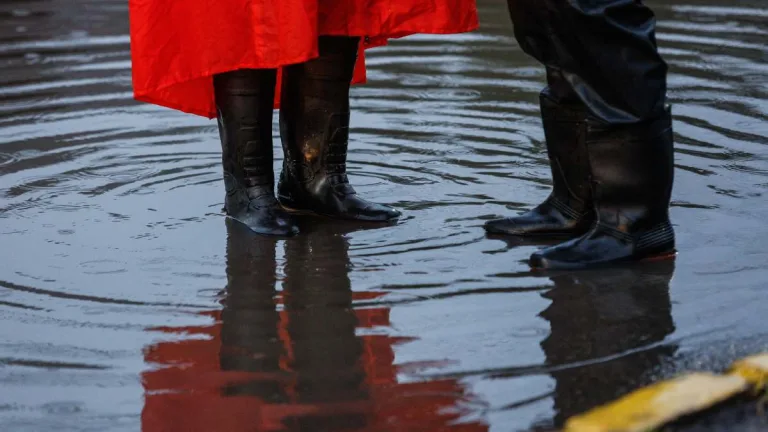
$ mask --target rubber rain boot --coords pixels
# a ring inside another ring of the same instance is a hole
[[[275,196],[274,183],[272,136],[273,103],[276,80],[276,70],[267,69],[263,70],[239,70],[214,76],[214,85],[221,142],[225,189],[225,211],[228,216],[242,223],[258,234],[280,236],[291,236],[298,233],[298,228],[292,218],[280,205]]]
[[[587,150],[592,176],[593,198],[597,220],[589,232],[578,238],[535,252],[530,259],[530,267],[548,269],[579,269],[629,261],[634,261],[655,258],[673,258],[675,253],[675,237],[668,213],[674,176],[673,134],[671,113],[667,107],[664,115],[652,121],[625,127],[604,127],[598,122],[590,122],[587,138]]]
[[[281,135],[285,156],[283,169],[278,187],[279,200],[284,206],[291,209],[335,218],[376,222],[388,222],[396,220],[400,216],[400,212],[388,206],[372,203],[359,197],[349,182],[346,169],[350,116],[349,92],[360,38],[329,36],[322,36],[319,41],[320,56],[316,59],[285,68],[282,88],[280,118]]]
[[[546,90],[540,96],[541,111],[549,160],[552,174],[553,188],[548,198],[534,209],[518,216],[488,221],[484,226],[487,233],[494,234],[525,236],[575,237],[588,231],[595,220],[589,182],[590,175],[585,141],[586,127],[586,109],[579,103],[561,104],[552,99]]]

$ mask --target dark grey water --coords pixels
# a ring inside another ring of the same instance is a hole
[[[503,1],[481,0],[483,28],[477,33],[446,37],[411,37],[369,54],[370,84],[354,89],[352,177],[361,194],[402,208],[406,216],[398,226],[379,229],[305,220],[304,235],[287,241],[253,237],[226,223],[220,212],[223,199],[216,123],[131,100],[127,3],[123,0],[4,0],[0,7],[0,429],[10,431],[154,431],[339,430],[456,431],[549,429],[570,416],[650,381],[684,369],[722,367],[737,355],[768,348],[768,223],[768,17],[763,0],[698,0],[657,2],[660,42],[671,69],[670,83],[677,137],[677,176],[672,213],[681,252],[675,263],[544,277],[529,273],[524,261],[537,246],[486,239],[480,227],[484,219],[528,208],[547,195],[548,170],[536,102],[543,71],[516,47]]]

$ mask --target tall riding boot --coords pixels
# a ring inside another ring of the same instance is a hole
[[[673,136],[671,112],[667,109],[664,115],[654,120],[626,127],[603,126],[597,122],[590,122],[587,138],[587,150],[592,176],[593,197],[597,221],[589,232],[580,237],[535,253],[530,257],[530,265],[535,268],[558,269],[576,269],[620,262],[666,257],[672,257],[675,251],[675,238],[668,211],[674,177]]]
[[[395,220],[401,213],[390,207],[369,202],[357,196],[347,177],[346,170],[350,112],[349,93],[360,38],[323,36],[319,40],[320,58],[286,68],[282,86],[280,120],[282,141],[285,155],[284,164],[278,187],[279,201],[288,208],[337,218],[383,222]]]
[[[226,192],[225,211],[232,218],[244,224],[257,234],[288,236],[298,234],[298,229],[290,215],[282,209],[274,194],[273,152],[272,143],[272,123],[276,70],[239,70],[214,76],[215,97],[218,113],[219,130],[222,144],[222,159]]]
[[[544,202],[532,210],[515,217],[493,220],[485,223],[485,230],[491,234],[502,234],[522,236],[578,236],[588,231],[595,219],[592,204],[589,182],[589,167],[585,143],[586,123],[586,110],[580,103],[561,104],[551,98],[547,89],[540,96],[541,110],[553,183],[552,192]]]

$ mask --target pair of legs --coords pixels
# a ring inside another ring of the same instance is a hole
[[[674,175],[672,122],[669,107],[665,105],[667,65],[659,55],[655,38],[655,18],[653,12],[638,0],[507,0],[516,37],[523,50],[546,66],[548,86],[540,95],[541,111],[553,181],[553,192],[540,206],[520,216],[490,221],[484,226],[489,233],[521,236],[570,237],[568,241],[532,254],[530,261],[531,267],[561,269],[576,268],[673,255],[675,239],[668,212]]]
[[[213,76],[219,126],[226,193],[225,212],[259,234],[286,236],[297,234],[299,229],[286,208],[338,218],[384,222],[397,219],[401,213],[389,207],[368,202],[357,196],[346,175],[346,160],[350,111],[349,92],[358,51],[359,37],[321,36],[319,40],[319,57],[310,61],[284,68],[281,95],[280,127],[284,161],[276,198],[273,164],[272,123],[277,69],[255,69],[239,70]]]

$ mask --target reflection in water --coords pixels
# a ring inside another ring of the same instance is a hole
[[[398,226],[353,232],[326,224],[288,242],[229,236],[222,221],[220,147],[215,123],[132,101],[127,4],[125,0],[2,0],[0,8],[0,431],[50,430],[135,432],[140,421],[147,430],[223,430],[301,428],[301,421],[366,429],[434,430],[459,428],[450,419],[480,418],[499,430],[523,430],[619,393],[662,363],[662,376],[693,368],[719,369],[736,356],[766,349],[765,282],[768,277],[768,144],[768,35],[765,0],[647,0],[659,14],[659,42],[670,65],[670,99],[675,117],[677,171],[672,212],[681,249],[672,285],[675,332],[669,336],[683,347],[668,365],[665,348],[655,346],[671,329],[666,293],[651,282],[656,276],[631,271],[560,277],[548,300],[540,295],[552,282],[530,274],[525,261],[540,244],[487,239],[481,229],[483,219],[530,208],[551,190],[537,100],[545,70],[516,47],[505,1],[479,0],[482,29],[466,35],[405,38],[369,54],[369,84],[354,88],[350,174],[367,197],[406,210]],[[637,313],[624,320],[618,312]]]
[[[157,367],[143,374],[146,398],[142,419],[144,432],[172,430],[199,431],[293,430],[312,431],[382,430],[485,431],[488,427],[481,422],[461,422],[472,397],[457,381],[451,379],[399,384],[393,347],[409,340],[366,331],[390,326],[388,308],[353,309],[353,301],[375,298],[380,294],[353,292],[349,278],[350,264],[345,229],[333,223],[303,229],[304,235],[286,242],[252,235],[236,223],[227,221],[227,284],[222,311],[208,312],[217,322],[209,327],[157,328],[161,332],[204,336],[200,338],[159,342],[146,350],[146,360]],[[285,266],[281,292],[277,289],[279,271],[277,253],[279,243],[285,245]]]
[[[550,323],[551,333],[541,344],[549,365],[556,370],[550,374],[556,381],[554,400],[556,415],[554,421],[558,427],[568,418],[627,393],[640,385],[651,382],[653,371],[677,350],[674,345],[660,343],[675,330],[670,299],[669,290],[675,267],[674,260],[629,267],[560,275],[551,278],[556,286],[544,295],[553,301],[540,315]],[[556,367],[569,365],[561,370]]]

